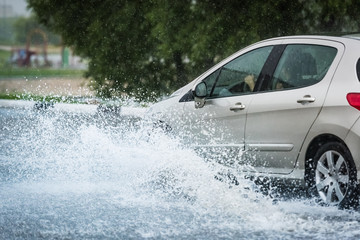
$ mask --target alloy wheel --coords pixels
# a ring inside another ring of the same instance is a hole
[[[350,178],[349,173],[349,167],[343,156],[338,152],[333,150],[329,150],[322,154],[317,163],[315,174],[315,178],[316,188],[320,197],[321,197],[324,202],[330,205],[336,205],[340,203],[344,198],[348,190]]]

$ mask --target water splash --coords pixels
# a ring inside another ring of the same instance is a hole
[[[263,195],[254,184],[233,169],[217,163],[205,161],[192,150],[182,145],[178,139],[159,132],[153,132],[149,136],[149,129],[143,126],[137,118],[115,116],[89,111],[58,111],[56,109],[46,112],[40,112],[29,109],[0,108],[0,238],[8,239],[15,238],[22,239],[37,238],[52,239],[56,238],[99,239],[182,239],[186,238],[207,239],[228,239],[239,238],[260,239],[302,239],[315,238],[319,239],[352,238],[360,237],[360,214],[355,211],[340,211],[335,208],[321,207],[308,200],[273,201],[271,197]],[[238,185],[231,184],[231,181],[218,181],[219,177],[230,174],[238,178]]]

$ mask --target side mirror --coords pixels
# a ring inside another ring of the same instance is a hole
[[[194,92],[195,109],[196,108],[202,108],[205,104],[205,98],[207,94],[207,87],[205,83],[204,82],[200,82],[200,83],[196,85]]]

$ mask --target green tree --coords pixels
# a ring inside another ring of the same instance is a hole
[[[192,2],[191,0],[177,1],[169,1],[162,0],[158,1],[153,1],[153,2],[146,16],[152,27],[151,32],[152,39],[155,43],[156,50],[154,53],[157,59],[162,59],[162,61],[173,67],[168,70],[173,75],[175,80],[172,84],[176,89],[186,84],[190,80],[188,79],[187,58],[191,52],[192,42],[191,44],[192,32],[194,31],[196,22],[194,20],[194,16],[191,8]]]
[[[315,0],[311,0],[304,2],[304,10],[303,8],[305,26],[306,25],[309,32],[314,33],[334,35],[342,35],[345,33],[355,32],[359,32],[360,28],[360,18],[359,14],[360,8],[360,1],[350,0],[339,1],[337,0],[329,0],[325,1]]]
[[[334,0],[323,1],[317,0],[296,0],[292,1],[282,0],[241,0],[177,0],[173,1],[165,0],[139,1],[119,0],[28,0],[29,6],[36,14],[40,22],[61,35],[65,44],[74,47],[76,53],[90,60],[87,76],[94,78],[94,85],[100,95],[107,97],[129,95],[141,99],[153,99],[162,94],[167,93],[185,84],[205,70],[227,56],[245,46],[263,39],[285,35],[304,34],[334,31],[359,31],[358,11],[359,3],[349,0],[341,2]]]
[[[161,63],[161,59],[153,58],[154,44],[150,36],[151,24],[144,18],[151,4],[144,1],[106,0],[82,0],[78,1],[66,0],[28,0],[29,5],[37,14],[39,21],[60,34],[63,38],[64,43],[74,47],[76,53],[90,60],[87,76],[94,78],[94,86],[98,91],[99,95],[107,97],[116,95],[121,96],[125,93],[143,100],[147,97],[156,96],[168,91],[166,81],[161,81],[158,72],[163,72],[168,65]]]
[[[301,24],[298,23],[300,17],[298,13],[301,8],[301,3],[298,1],[274,0],[262,1],[254,1],[248,0],[238,1],[222,0],[216,1],[206,0],[197,2],[193,7],[196,18],[197,27],[193,33],[193,45],[195,49],[192,53],[191,59],[197,62],[198,68],[206,68],[243,47],[260,40],[272,37],[295,34],[302,32]]]

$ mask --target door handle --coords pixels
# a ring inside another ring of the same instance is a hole
[[[315,102],[316,98],[312,97],[310,96],[312,95],[306,95],[301,99],[297,100],[297,103],[299,103],[303,104]]]
[[[234,112],[242,110],[246,109],[245,108],[245,104],[244,106],[241,102],[237,102],[239,103],[236,103],[234,107],[230,107],[230,111],[234,111]]]

